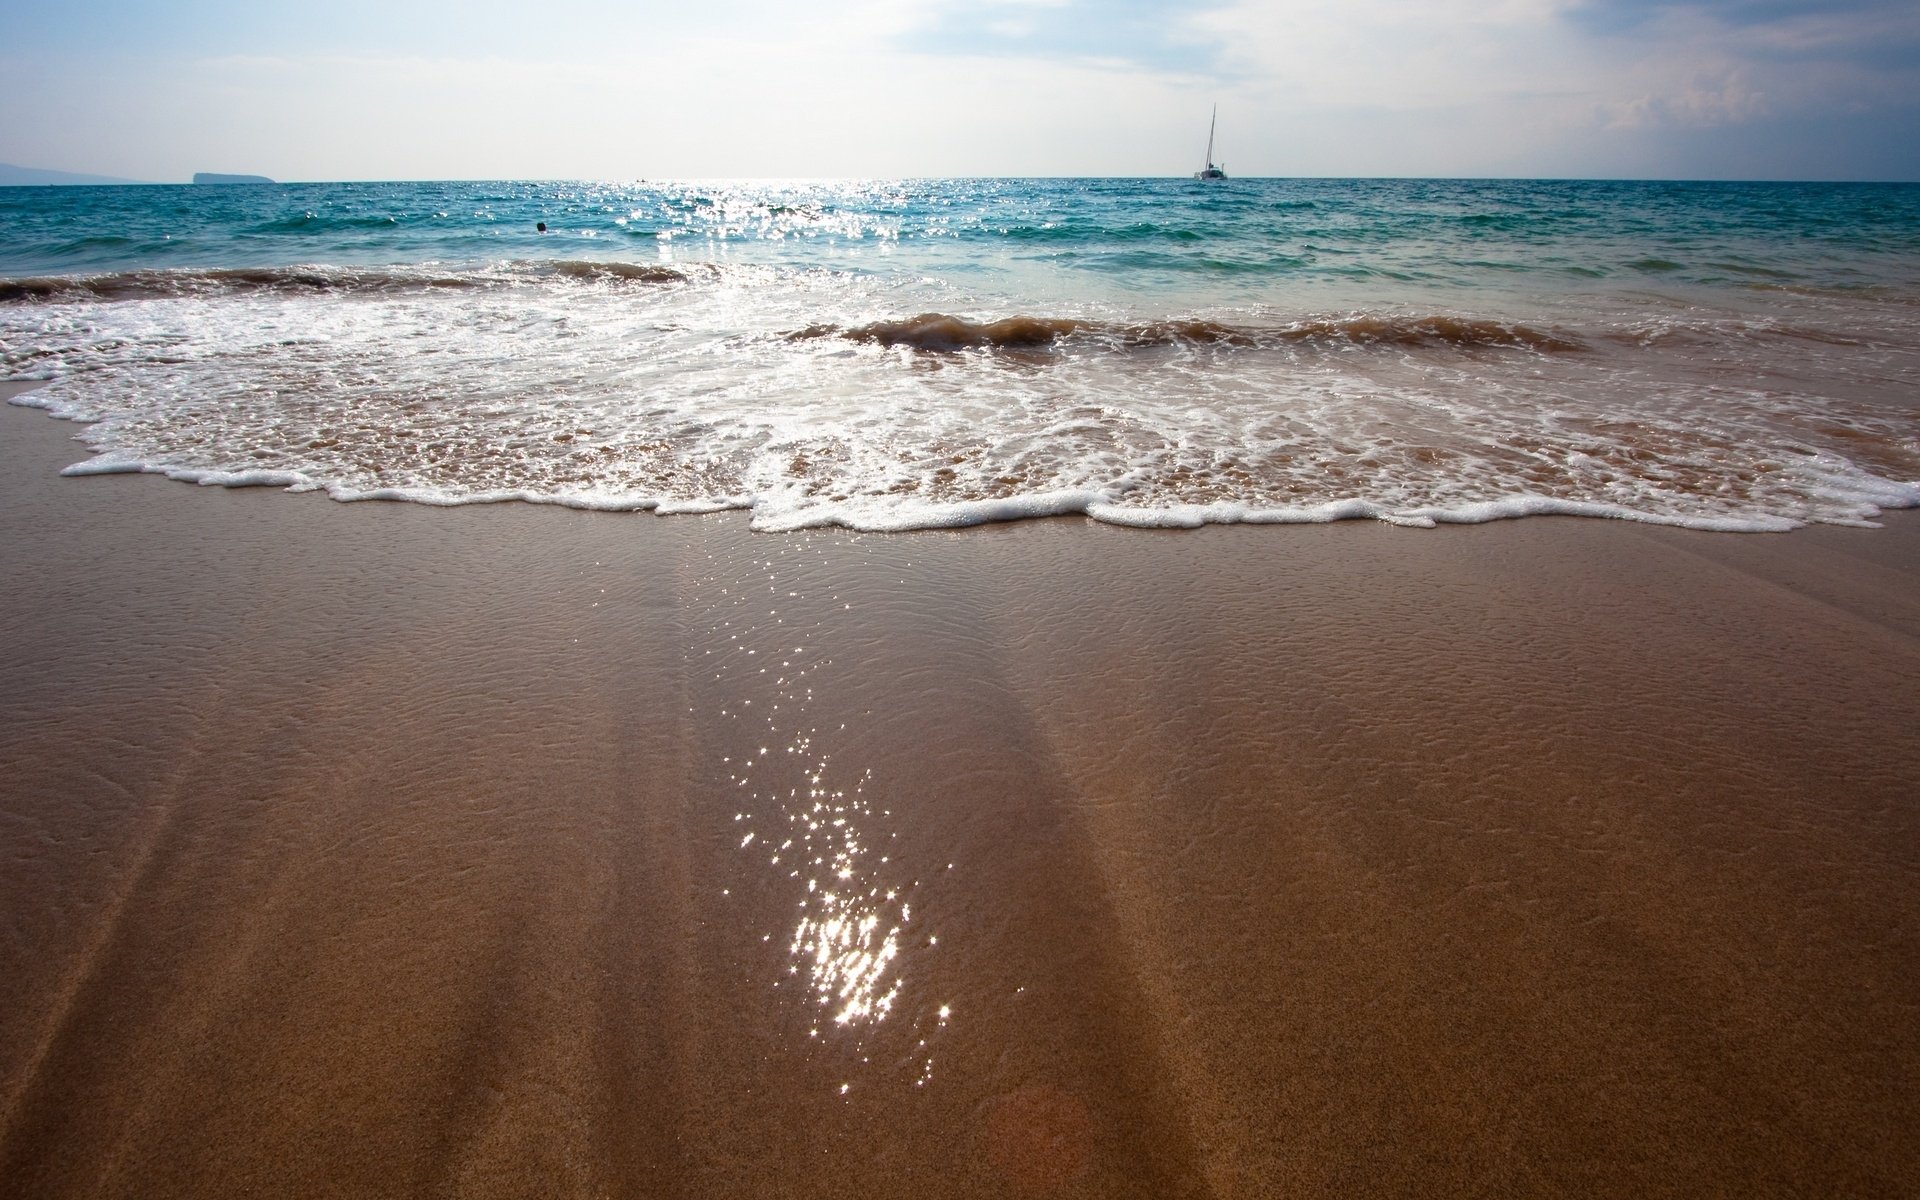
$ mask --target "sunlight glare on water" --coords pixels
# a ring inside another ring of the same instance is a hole
[[[899,831],[872,769],[851,764],[837,747],[847,741],[845,725],[824,725],[815,713],[824,705],[817,689],[833,686],[833,661],[823,648],[827,614],[838,622],[853,619],[836,591],[815,596],[816,579],[806,575],[803,544],[739,564],[710,553],[711,570],[693,592],[708,620],[697,653],[714,688],[720,754],[716,766],[732,811],[733,843],[777,911],[790,913],[783,927],[762,932],[762,944],[783,946],[783,961],[771,983],[797,1010],[806,1041],[846,1062],[867,1064],[870,1039],[908,1003],[909,943],[926,923],[912,903],[918,882],[905,874],[894,852]],[[910,1057],[919,1083],[930,1077],[932,1061],[927,1041],[919,1036]],[[914,1014],[894,1040],[913,1037],[922,1020]]]

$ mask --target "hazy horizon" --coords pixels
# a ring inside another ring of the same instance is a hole
[[[271,185],[318,186],[342,184],[515,183],[572,183],[613,186],[641,184],[735,183],[747,185],[839,183],[932,180],[1039,180],[1043,181],[1184,180],[1192,177],[1188,171],[1156,174],[815,176],[799,175],[761,176],[514,176],[455,176],[400,178],[374,177],[311,179],[269,177]],[[1716,184],[1831,184],[1905,186],[1920,183],[1920,178],[1871,179],[1842,177],[1767,178],[1755,176],[1503,175],[1256,175],[1235,172],[1229,178],[1252,182],[1283,180],[1313,181],[1554,182]],[[196,186],[191,179],[131,179],[97,176],[88,172],[43,171],[0,162],[0,171],[12,167],[56,175],[74,175],[74,179],[43,183],[17,183],[0,176],[0,186],[91,186],[180,187]]]
[[[1213,105],[1220,106],[1217,158],[1237,177],[1500,178],[1909,181],[1920,177],[1920,12],[1893,0],[1701,0],[1673,5],[1646,0],[1355,0],[987,0],[962,14],[921,0],[798,8],[765,0],[715,0],[695,12],[559,0],[532,11],[499,3],[389,8],[364,0],[269,12],[228,0],[200,0],[175,9],[111,0],[12,14],[0,161],[45,170],[181,183],[200,171],[255,173],[286,181],[740,178],[1166,177],[1198,167]]]

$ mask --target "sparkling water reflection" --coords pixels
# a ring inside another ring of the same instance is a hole
[[[822,723],[819,687],[830,686],[834,661],[826,649],[827,620],[851,620],[851,607],[829,588],[824,596],[799,582],[808,548],[795,542],[744,563],[727,563],[719,553],[710,554],[711,571],[695,585],[708,626],[698,650],[721,702],[716,714],[727,750],[720,757],[719,778],[736,798],[731,816],[736,849],[758,864],[774,894],[786,893],[791,923],[761,931],[759,941],[786,948],[773,985],[799,1005],[808,1044],[848,1051],[856,1063],[868,1065],[878,1028],[908,1007],[908,945],[933,946],[933,938],[918,936],[920,917],[911,902],[917,886],[893,853],[900,834],[873,768],[845,761],[835,748],[847,742],[844,722]],[[909,1020],[896,1037],[910,1041],[917,1084],[931,1077],[930,1048],[917,1027],[939,1028],[950,1016],[944,1005]]]

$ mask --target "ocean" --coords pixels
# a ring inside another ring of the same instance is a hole
[[[430,183],[0,188],[0,377],[45,383],[14,400],[78,422],[90,453],[67,473],[150,471],[183,480],[436,504],[517,500],[664,514],[749,509],[754,529],[905,530],[1064,514],[1141,527],[1371,518],[1413,527],[1553,513],[1743,532],[1871,522],[1883,509],[1920,506],[1920,185],[1412,180],[981,180],[824,182]]]

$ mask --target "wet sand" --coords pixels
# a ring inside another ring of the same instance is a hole
[[[8,407],[0,429],[0,1191],[10,1196],[817,1196],[1893,1195],[1920,1176],[1920,514],[1890,514],[1885,528],[1739,537],[1556,518],[1417,532],[1372,524],[1151,533],[1065,520],[906,536],[750,535],[740,515],[667,519],[509,505],[454,510],[195,487],[146,476],[56,477],[83,454],[70,425]]]

